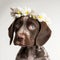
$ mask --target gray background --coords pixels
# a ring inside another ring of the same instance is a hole
[[[9,43],[8,30],[9,25],[12,23],[13,19],[10,15],[10,8],[13,7],[28,7],[32,9],[33,9],[39,13],[44,12],[45,13],[50,17],[51,21],[50,27],[52,31],[52,34],[49,40],[44,46],[48,52],[51,60],[60,60],[60,0],[0,0],[0,60],[15,60],[16,55],[20,48],[19,46],[14,46],[13,43],[10,47]]]

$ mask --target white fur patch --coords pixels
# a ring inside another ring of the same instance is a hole
[[[34,60],[34,58],[31,50],[29,50],[28,60]]]
[[[17,33],[19,36],[20,33],[24,33],[30,37],[30,32],[26,29],[28,28],[25,28],[24,24],[19,30]]]

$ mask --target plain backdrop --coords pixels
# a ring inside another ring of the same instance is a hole
[[[12,45],[9,45],[8,29],[8,28],[14,19],[10,16],[10,10],[11,12],[10,8],[13,7],[23,7],[21,8],[27,7],[32,9],[38,12],[38,13],[42,13],[41,12],[48,14],[46,15],[49,16],[51,23],[50,22],[50,27],[52,31],[52,34],[49,40],[44,46],[46,49],[49,55],[51,60],[60,60],[60,0],[0,0],[0,60],[15,60],[16,55],[18,52],[20,48],[20,46],[14,46],[12,42]]]

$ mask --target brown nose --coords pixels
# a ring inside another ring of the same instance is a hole
[[[25,40],[25,34],[23,33],[22,33],[18,34],[18,36],[20,41]]]

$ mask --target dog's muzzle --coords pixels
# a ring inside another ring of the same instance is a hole
[[[15,42],[15,45],[24,46],[28,46],[32,43],[29,42],[31,41],[29,37],[24,33],[21,33],[17,35],[17,38]]]

